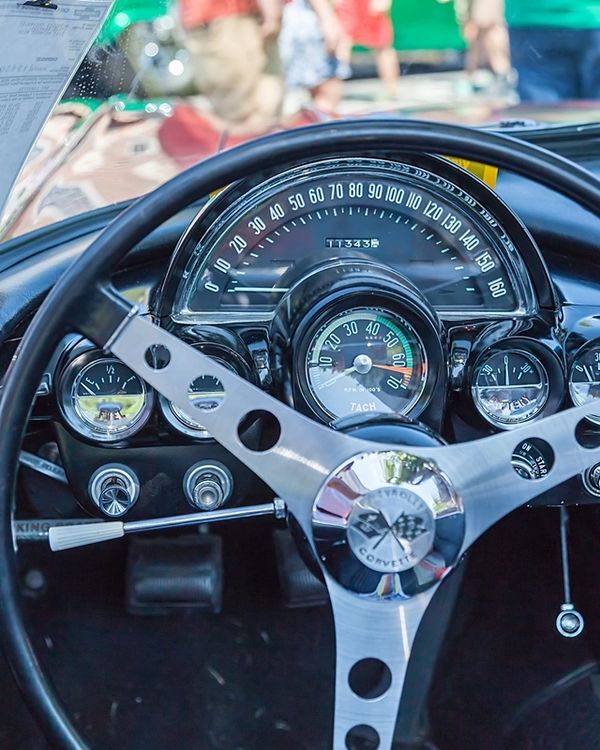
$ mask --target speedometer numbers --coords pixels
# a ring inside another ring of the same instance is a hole
[[[309,397],[328,417],[333,418],[355,413],[371,412],[408,414],[423,392],[427,367],[426,356],[421,342],[413,326],[400,316],[382,309],[355,308],[340,313],[327,320],[314,331],[308,347],[305,374]]]
[[[254,187],[235,201],[224,194],[219,200],[230,205],[222,212],[209,207],[192,225],[185,246],[190,254],[181,275],[181,284],[171,312],[176,322],[203,321],[215,322],[265,320],[307,269],[335,259],[368,259],[391,268],[413,282],[437,312],[443,311],[450,316],[481,310],[495,313],[522,312],[529,307],[532,299],[529,278],[508,235],[476,199],[422,168],[380,160],[340,159],[291,170]],[[455,170],[451,165],[435,162],[436,171]],[[486,194],[486,201],[493,203],[496,197]]]

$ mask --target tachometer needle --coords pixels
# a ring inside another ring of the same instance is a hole
[[[334,383],[341,378],[356,371],[356,366],[352,366],[342,371],[337,373],[326,381],[319,385],[319,389],[326,387],[328,387]]]
[[[398,372],[406,376],[410,376],[412,374],[413,368],[407,367],[388,365],[384,365],[374,364],[373,367],[380,369],[390,370],[391,371]]]

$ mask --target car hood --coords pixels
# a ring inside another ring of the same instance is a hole
[[[46,124],[15,186],[0,223],[0,239],[4,240],[84,212],[137,197],[148,192],[189,166],[220,151],[264,134],[260,132],[236,133],[219,126],[200,104],[189,98],[185,100],[157,100],[132,103],[120,100],[107,102],[75,101],[60,104]],[[519,106],[502,109],[479,105],[439,109],[431,108],[412,111],[390,109],[376,112],[378,116],[419,118],[474,125],[483,123],[525,128],[553,126],[600,120],[600,103],[578,102],[559,106]],[[304,109],[279,123],[275,130],[298,127],[322,121],[322,116],[315,111]],[[374,112],[363,112],[360,117],[373,116]]]

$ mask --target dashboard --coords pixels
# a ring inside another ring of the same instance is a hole
[[[163,262],[121,269],[114,283],[126,296],[139,295],[147,311],[166,328],[232,370],[312,418],[344,430],[345,420],[417,420],[445,441],[458,442],[532,423],[532,438],[515,448],[514,468],[530,480],[544,475],[548,458],[535,438],[534,421],[565,407],[600,398],[600,305],[570,305],[553,278],[543,253],[527,227],[497,194],[464,169],[441,157],[399,158],[392,153],[357,157],[340,154],[312,163],[289,163],[228,186],[202,205]],[[206,376],[191,383],[188,396],[199,412],[193,421],[112,356],[74,335],[66,337],[50,364],[33,411],[30,440],[41,455],[62,463],[79,507],[92,516],[135,518],[213,508],[216,504],[252,502],[270,491],[215,442],[202,424],[202,410],[213,410],[223,396],[219,381]],[[590,471],[570,482],[569,499],[579,503],[600,496],[600,472]],[[198,493],[198,477],[221,488],[221,493]],[[600,418],[588,421],[584,429],[591,441],[600,427]],[[103,477],[111,475],[111,493],[102,492]]]

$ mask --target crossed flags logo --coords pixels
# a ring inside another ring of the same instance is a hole
[[[359,530],[369,539],[382,536],[390,531],[401,545],[403,540],[411,542],[428,531],[422,517],[417,514],[409,514],[403,511],[392,524],[389,524],[382,513],[378,511],[367,511],[360,514],[357,521],[354,525],[357,530]]]
[[[423,534],[427,531],[425,524],[422,517],[418,515],[408,514],[403,511],[391,526],[393,535],[399,537],[411,542]]]

